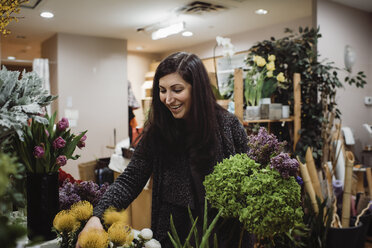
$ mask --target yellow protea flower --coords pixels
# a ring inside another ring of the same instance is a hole
[[[81,221],[85,221],[89,219],[92,216],[93,212],[93,206],[87,201],[81,201],[72,205],[70,210],[77,220]]]
[[[109,241],[107,232],[103,230],[91,228],[81,233],[78,240],[78,243],[81,248],[107,248],[109,244]]]
[[[283,72],[280,72],[277,76],[276,78],[278,82],[285,82],[286,79],[285,78]]]
[[[274,55],[268,55],[268,61],[271,61],[272,62],[276,60],[276,56]]]
[[[110,240],[114,245],[119,246],[130,245],[134,239],[134,235],[130,226],[120,222],[116,222],[112,224],[108,230],[108,235]]]
[[[272,61],[266,64],[266,69],[269,71],[274,71],[275,69],[275,63]]]
[[[75,230],[79,228],[80,226],[80,224],[73,214],[70,211],[66,210],[62,210],[56,215],[53,221],[53,225],[55,229],[59,232],[65,232],[67,233]]]
[[[273,77],[273,71],[269,70],[268,72],[267,70],[266,76],[269,78]]]
[[[124,223],[128,223],[128,219],[129,219],[128,213],[124,210],[118,211],[116,209],[112,207],[109,207],[104,213],[102,217],[103,220],[106,227],[110,227],[112,224],[117,222]]]
[[[257,56],[257,58],[256,62],[259,67],[261,67],[265,66],[266,62],[266,60],[260,56]]]

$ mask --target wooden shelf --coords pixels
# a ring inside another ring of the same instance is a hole
[[[281,119],[277,120],[264,119],[254,120],[244,120],[243,123],[244,126],[248,126],[249,124],[256,123],[265,123],[282,122],[292,122],[294,121],[294,117],[290,117],[290,118]]]

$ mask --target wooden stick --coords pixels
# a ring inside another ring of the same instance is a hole
[[[301,84],[300,86],[301,79],[301,75],[298,73],[294,73],[293,77],[293,81],[294,101],[294,134],[293,151],[295,151],[296,145],[300,138],[299,130],[301,129]]]
[[[365,193],[364,186],[364,172],[362,171],[358,171],[356,172],[358,180],[357,181],[357,193]]]
[[[369,167],[367,168],[366,169],[366,176],[368,184],[369,194],[369,195],[372,199],[372,181],[371,168]]]
[[[332,176],[328,166],[327,163],[324,163],[323,165],[323,169],[325,172],[327,182],[327,186],[328,198],[330,201],[331,203],[335,197],[334,197],[333,193]]]
[[[344,228],[349,227],[350,221],[351,198],[351,194],[352,180],[353,167],[355,160],[353,153],[347,150],[346,155],[345,173],[344,190],[343,196],[342,215],[342,225]]]
[[[234,70],[234,97],[235,111],[235,115],[237,116],[241,123],[243,123],[243,93],[243,70],[238,68]]]
[[[312,204],[315,212],[317,213],[319,212],[317,203],[314,190],[312,185],[310,177],[308,171],[306,167],[306,164],[302,164],[298,157],[297,156],[298,163],[299,161],[301,175],[304,183],[306,192],[308,193]]]
[[[310,178],[316,194],[321,200],[322,202],[323,200],[323,195],[321,189],[319,180],[315,166],[315,164],[310,147],[309,146],[306,152],[306,157],[305,155],[306,161],[307,169],[309,173]]]

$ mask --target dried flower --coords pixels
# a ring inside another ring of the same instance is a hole
[[[280,154],[270,159],[270,167],[271,169],[275,169],[280,173],[283,178],[287,179],[291,176],[296,176],[299,168],[299,164],[297,160],[295,159],[291,159],[287,153],[280,153]]]
[[[108,235],[110,240],[115,246],[119,246],[130,245],[134,239],[134,235],[130,226],[124,223],[120,222],[117,222],[112,224],[108,230]]]
[[[80,225],[80,224],[75,217],[70,211],[64,210],[62,211],[60,211],[55,217],[53,223],[54,228],[59,232],[65,232],[67,233],[78,229]]]
[[[93,212],[93,206],[87,201],[81,201],[72,205],[71,210],[70,210],[77,220],[82,221],[86,221],[92,216]]]
[[[59,149],[65,147],[66,143],[66,141],[60,136],[53,141],[53,145],[54,149]]]
[[[93,228],[85,231],[81,233],[79,238],[78,243],[81,248],[107,248],[109,244],[108,233],[103,230],[97,229],[93,229]]]
[[[153,234],[152,230],[148,228],[145,228],[141,230],[140,234],[143,239],[148,240],[152,239],[153,235]]]
[[[69,122],[67,118],[63,117],[57,124],[57,128],[59,131],[63,131],[67,129],[69,126]]]
[[[58,156],[56,160],[56,164],[59,166],[63,166],[67,163],[67,159],[65,155],[61,155],[59,156]]]
[[[41,146],[35,146],[33,152],[33,156],[34,154],[35,158],[41,158],[43,157],[45,152],[43,147]]]
[[[263,166],[265,166],[270,162],[270,158],[277,155],[282,151],[284,146],[287,142],[279,142],[274,135],[267,132],[265,128],[261,127],[257,135],[249,135],[249,141],[248,145],[250,149],[248,153],[249,157],[259,163]]]
[[[123,223],[128,223],[128,213],[124,210],[118,211],[114,208],[113,207],[109,207],[104,213],[102,218],[103,218],[105,226],[108,227],[109,227],[114,223],[118,222]]]

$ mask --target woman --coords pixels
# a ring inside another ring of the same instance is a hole
[[[235,116],[229,113],[217,104],[211,88],[207,72],[201,60],[195,55],[183,52],[177,52],[164,59],[159,65],[154,76],[152,106],[142,137],[126,170],[119,176],[94,209],[94,216],[90,219],[85,228],[91,227],[102,228],[99,218],[108,207],[112,206],[120,209],[127,208],[142,190],[150,176],[153,175],[152,216],[152,223],[151,227],[154,233],[154,238],[160,241],[163,248],[172,247],[167,233],[170,229],[170,215],[172,214],[176,229],[181,239],[185,239],[191,227],[187,209],[189,205],[194,216],[202,216],[205,192],[203,182],[205,175],[211,173],[215,164],[232,155],[248,151],[247,136],[244,129]],[[225,227],[216,232],[221,247],[234,247],[229,239],[230,233]],[[233,236],[234,241],[240,239],[238,230]]]

